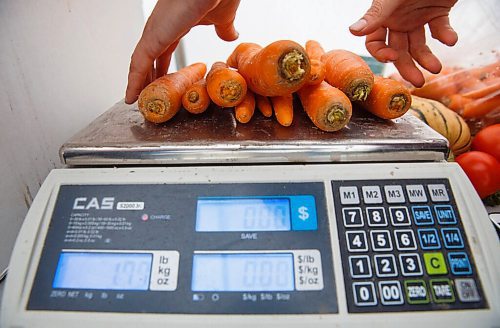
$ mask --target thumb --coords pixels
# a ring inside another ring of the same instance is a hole
[[[390,17],[397,7],[401,5],[404,0],[373,0],[371,7],[368,10],[361,19],[356,22],[349,27],[351,33],[357,36],[363,36],[372,33],[382,26],[383,22]]]
[[[221,24],[215,25],[215,30],[217,34],[222,40],[227,41],[233,41],[237,39],[239,35],[234,26],[233,21],[230,22],[226,24]]]

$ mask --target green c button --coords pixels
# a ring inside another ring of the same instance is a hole
[[[431,253],[424,253],[424,260],[426,269],[428,274],[431,275],[438,275],[447,274],[448,272],[445,261],[444,255],[440,252],[435,252]]]

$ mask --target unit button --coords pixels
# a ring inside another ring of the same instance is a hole
[[[429,193],[432,201],[435,202],[447,202],[449,201],[449,197],[446,188],[444,184],[429,184],[428,187]]]
[[[444,225],[452,224],[456,224],[457,220],[453,209],[450,205],[438,205],[434,206],[435,213],[439,224]]]
[[[357,187],[355,186],[342,186],[344,187],[339,187],[339,192],[340,196],[341,204],[346,205],[353,205],[360,204],[360,201]]]
[[[462,302],[478,302],[482,299],[479,294],[474,280],[470,278],[461,278],[459,279],[455,279],[455,284],[457,291],[458,298]]]
[[[383,202],[382,197],[381,191],[379,186],[363,186],[362,188],[364,203],[367,204],[380,204]]]
[[[385,185],[384,188],[387,203],[392,204],[398,204],[405,203],[405,199],[402,187],[401,185]]]
[[[352,284],[355,305],[360,306],[372,306],[377,305],[377,300],[376,296],[373,282],[360,282]]]
[[[407,185],[406,188],[409,200],[412,203],[420,203],[427,202],[427,199],[423,185]]]

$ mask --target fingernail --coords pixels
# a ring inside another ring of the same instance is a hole
[[[356,23],[352,24],[349,28],[352,30],[356,31],[360,31],[367,26],[367,22],[366,20],[362,18],[363,19],[358,20]]]

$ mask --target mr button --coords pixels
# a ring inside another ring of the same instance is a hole
[[[443,254],[440,252],[436,252],[432,253],[423,253],[426,270],[429,275],[443,275],[448,273],[448,272]]]

